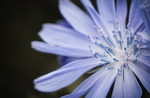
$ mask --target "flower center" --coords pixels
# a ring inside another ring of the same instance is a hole
[[[99,52],[91,48],[93,47],[89,46],[90,52],[94,53],[93,54],[93,57],[95,57],[101,61],[105,62],[106,64],[111,63],[118,62],[122,62],[121,66],[121,70],[123,66],[123,68],[127,68],[128,64],[128,61],[134,62],[133,61],[137,60],[137,59],[141,54],[142,53],[137,53],[139,49],[139,43],[136,36],[135,37],[135,33],[134,33],[131,25],[128,25],[126,29],[122,31],[120,30],[119,23],[116,18],[116,20],[112,21],[108,21],[109,24],[112,25],[113,31],[109,33],[105,30],[99,26],[97,26],[95,27],[97,31],[98,36],[88,36],[88,37],[94,44],[98,46],[100,50]],[[111,65],[111,68],[108,65],[108,69],[112,69],[113,69]]]

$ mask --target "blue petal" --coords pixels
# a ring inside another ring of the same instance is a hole
[[[137,53],[141,52],[142,54],[142,55],[146,56],[150,56],[150,49],[146,48],[142,48],[144,49],[140,49]]]
[[[65,27],[70,28],[72,28],[70,24],[65,20],[60,20],[56,22],[58,23],[56,24],[58,24]]]
[[[134,63],[135,65],[146,72],[150,74],[150,66],[146,65],[145,63],[138,60],[135,62]]]
[[[90,58],[88,59],[80,60],[72,62],[68,64],[62,68],[59,69],[55,71],[40,77],[34,80],[36,81],[34,81],[35,87],[36,89],[43,92],[52,92],[60,89],[69,85],[79,78],[79,77],[87,71],[99,65],[99,60],[95,58]]]
[[[86,9],[89,13],[96,25],[97,26],[103,28],[103,29],[105,32],[105,36],[108,36],[113,42],[113,39],[111,39],[113,36],[112,32],[111,34],[112,30],[110,25],[108,25],[107,20],[106,20],[100,16],[92,5],[90,1],[91,0],[81,0],[82,3]],[[101,38],[101,42],[105,44],[106,45],[108,44],[102,39]]]
[[[144,22],[145,28],[148,34],[150,35],[150,13],[149,15],[150,11],[146,11],[149,10],[150,10],[150,1],[148,0],[143,0],[140,5],[140,13],[142,17]]]
[[[62,97],[63,98],[78,98],[85,94],[96,82],[99,78],[100,76],[101,78],[102,73],[104,73],[106,69],[105,68],[101,68],[98,72],[95,73],[83,82],[75,89],[72,93]]]
[[[84,59],[82,58],[72,57],[62,56],[58,56],[58,60],[60,64],[60,66],[62,66],[66,65],[66,64],[71,62],[74,61],[81,59]]]
[[[122,30],[123,29],[124,31],[126,22],[127,12],[127,4],[126,0],[117,0],[117,9],[116,7],[117,13],[117,17],[121,26]]]
[[[142,18],[139,12],[138,5],[139,7],[139,3],[138,0],[132,0],[130,8],[129,17],[129,23],[133,28],[135,32],[141,25],[144,25],[142,24],[143,22]]]
[[[150,94],[150,74],[146,72],[146,71],[141,68],[137,66],[133,63],[129,63],[129,66],[133,71],[139,79],[144,86],[147,90]]]
[[[58,46],[62,48],[68,49],[73,51],[74,49],[74,52],[80,52],[87,53],[88,55],[89,51],[90,53],[89,46],[93,47],[93,49],[97,49],[98,51],[99,47],[94,44],[86,37],[77,32],[72,29],[63,27],[63,26],[52,24],[44,24],[43,26],[43,30],[42,28],[41,32],[39,32],[39,36],[46,42],[50,44]]]
[[[101,16],[105,19],[110,20],[114,20],[116,17],[115,7],[115,3],[114,0],[97,0],[97,4],[98,10]]]
[[[141,21],[141,23],[139,22],[139,24],[138,24],[138,17],[137,20],[135,20],[135,25],[133,27],[134,28],[134,31],[136,35],[137,32],[142,32],[142,34],[145,28],[143,21]],[[136,21],[137,21],[137,22]]]
[[[52,53],[53,54],[66,56],[73,57],[85,57],[89,56],[87,57],[91,56],[90,52],[85,54],[86,53],[79,52],[75,52],[71,50],[60,48],[62,47],[59,47],[49,44],[42,42],[37,41],[33,41],[31,44],[33,49],[34,49],[41,52],[46,53]]]
[[[85,35],[94,34],[95,30],[94,29],[95,24],[94,23],[89,16],[85,13],[79,8],[69,0],[59,0],[59,5],[60,11],[61,13],[64,17],[69,23],[70,24],[71,24],[74,29]]]
[[[142,62],[148,66],[150,67],[150,56],[141,56],[143,55],[139,56],[138,60]]]
[[[91,89],[86,96],[86,98],[105,98],[106,97],[109,90],[116,76],[118,71],[117,72],[117,68],[113,69],[115,70],[107,70],[103,73],[102,73],[100,78],[99,79]],[[121,63],[119,63],[115,66],[119,66],[117,65]]]
[[[141,88],[138,83],[134,75],[130,69],[124,69],[124,98],[141,98],[142,92]]]
[[[77,32],[72,29],[63,27],[63,26],[52,24],[44,24],[42,29],[39,33],[39,35],[45,42],[59,46],[64,47],[80,48],[88,49],[88,46],[92,44],[94,44],[90,41],[89,40],[89,39],[83,35],[81,35],[81,34]],[[79,46],[83,45],[82,46],[82,47]]]
[[[123,88],[124,90],[123,85],[123,74],[119,75],[118,75],[116,79],[115,84],[113,89],[112,98],[124,98],[124,92]]]

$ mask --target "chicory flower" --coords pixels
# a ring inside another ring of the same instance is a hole
[[[48,23],[43,25],[43,29],[39,32],[39,36],[41,37],[44,42],[36,41],[32,41],[32,48],[40,52],[56,54],[61,56],[61,61],[64,61],[65,56],[65,65],[57,70],[49,73],[34,80],[35,88],[42,92],[53,92],[60,89],[65,87],[71,84],[86,72],[92,72],[91,76],[81,83],[72,93],[62,97],[63,98],[78,98],[84,95],[87,98],[102,98],[106,97],[112,84],[114,83],[114,86],[112,94],[112,98],[140,98],[142,94],[141,88],[135,76],[136,75],[137,77],[150,94],[150,0],[132,0],[130,6],[129,13],[127,7],[127,0],[117,0],[115,6],[115,0],[97,0],[97,6],[98,11],[94,8],[90,0],[81,0],[81,2],[85,8],[88,14],[83,11],[72,2],[69,0],[59,0],[59,8],[62,15],[65,19],[67,23],[59,24],[52,24]]]

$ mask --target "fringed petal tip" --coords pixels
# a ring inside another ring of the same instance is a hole
[[[35,78],[33,82],[34,86],[34,87],[37,91],[46,93],[50,92],[48,90],[40,89],[42,88],[38,86],[39,84],[39,82],[38,77],[36,80]]]
[[[45,87],[45,88],[42,87],[37,84],[34,86],[34,90],[35,89],[40,92],[47,93],[54,92],[58,90],[56,90],[52,91]]]

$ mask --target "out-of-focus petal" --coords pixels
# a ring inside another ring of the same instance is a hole
[[[96,82],[99,78],[100,77],[103,75],[103,72],[104,74],[107,69],[103,67],[104,68],[102,68],[97,72],[95,73],[83,82],[75,89],[72,93],[62,97],[63,98],[78,98],[85,94],[91,87],[92,89],[92,87]]]
[[[124,31],[126,22],[127,12],[127,1],[125,0],[117,0],[117,7],[116,5],[117,9],[116,7],[117,13],[117,17],[119,21],[122,31],[123,29]]]
[[[69,0],[59,0],[59,5],[60,11],[61,13],[64,17],[74,29],[81,33],[85,35],[89,35],[90,33],[94,35],[94,34],[96,30],[94,28],[95,24],[94,23],[89,16],[85,13],[79,8]]]
[[[144,86],[147,90],[150,94],[150,77],[149,79],[150,75],[150,74],[145,71],[139,67],[135,65],[135,64],[130,62],[129,65],[129,66],[133,71],[139,79]]]
[[[94,67],[98,66],[99,64],[99,60],[95,58],[90,58],[88,59],[80,60],[72,62],[64,66],[64,68],[61,68],[55,71],[40,77],[34,80],[36,81],[34,81],[35,87],[36,89],[43,92],[50,92],[58,90],[69,85],[75,81],[77,79],[83,74],[87,71]],[[68,67],[65,67],[66,66]]]
[[[97,4],[98,10],[101,16],[105,19],[110,20],[114,20],[116,18],[115,5],[115,1],[113,0],[97,0]]]
[[[33,41],[31,44],[33,49],[34,49],[41,52],[46,53],[52,53],[53,54],[66,56],[73,57],[88,57],[92,55],[88,53],[90,53],[90,52],[85,54],[85,53],[80,52],[76,52],[72,51],[74,49],[70,49],[70,50],[59,47],[52,45],[42,42],[38,41]]]
[[[130,69],[124,69],[124,87],[123,85],[124,89],[124,98],[140,98],[142,94],[142,92],[141,88],[138,83],[134,75]]]

